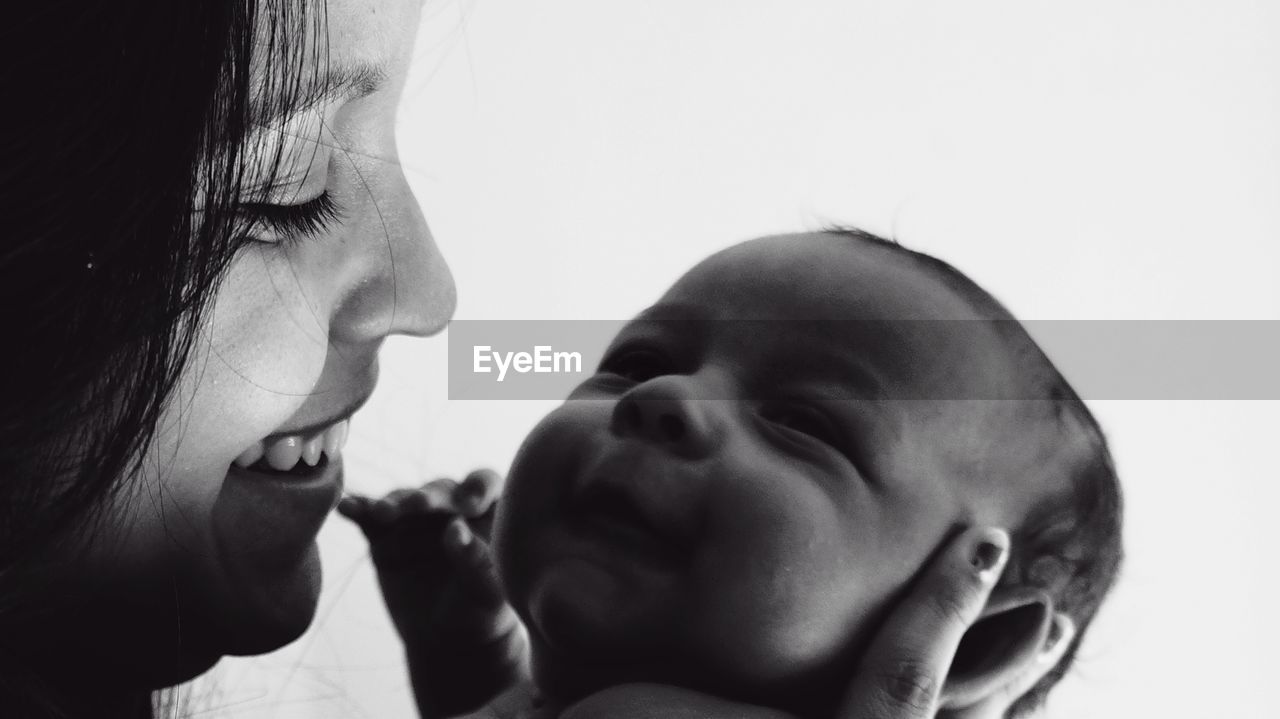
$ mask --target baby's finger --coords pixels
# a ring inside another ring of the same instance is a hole
[[[382,498],[375,501],[369,501],[366,510],[368,516],[373,523],[385,525],[406,516],[419,515],[437,512],[457,513],[454,497],[458,483],[450,479],[439,479],[428,483],[419,488],[403,488],[394,490]]]
[[[347,494],[341,498],[336,508],[340,514],[358,524],[360,524],[367,516],[372,500],[364,496],[353,494]]]
[[[489,511],[501,493],[503,484],[503,479],[498,473],[491,469],[484,468],[475,470],[468,474],[458,488],[455,500],[459,513],[468,518],[475,518]]]
[[[455,497],[459,485],[457,481],[450,478],[438,478],[423,485],[418,491],[423,497],[425,501],[425,507],[430,511],[441,511],[451,513],[459,513]]]
[[[505,602],[491,548],[485,540],[472,532],[465,520],[459,517],[450,522],[446,529],[442,540],[449,560],[459,571],[459,580],[479,609],[488,609],[499,607]]]
[[[428,505],[428,500],[420,490],[411,488],[402,488],[393,491],[384,497],[373,502],[369,508],[369,514],[372,521],[377,524],[389,524],[405,514],[412,513],[419,513],[426,510]]]
[[[931,719],[936,713],[939,694],[959,644],[966,630],[977,620],[1004,567],[1009,552],[1009,537],[1004,531],[992,528],[973,528],[958,536],[934,559],[880,629],[863,658],[838,717],[842,719]]]
[[[360,518],[368,511],[368,507],[372,500],[364,496],[350,493],[342,496],[336,507],[340,514],[354,520]]]

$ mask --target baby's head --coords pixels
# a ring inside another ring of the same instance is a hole
[[[857,231],[761,238],[720,252],[696,266],[614,340],[598,371],[534,429],[516,458],[499,512],[495,541],[504,586],[531,633],[539,682],[568,695],[630,680],[670,683],[803,713],[824,713],[850,679],[860,653],[888,609],[931,557],[958,529],[975,524],[1007,527],[1013,551],[991,614],[967,634],[950,676],[957,703],[995,688],[1032,661],[1052,625],[1067,628],[1068,656],[1014,708],[1030,706],[1058,679],[1114,577],[1120,556],[1119,491],[1105,442],[1093,418],[1027,334],[993,298],[946,264]]]

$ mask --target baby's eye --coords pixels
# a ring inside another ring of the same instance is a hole
[[[774,424],[805,435],[834,447],[840,447],[840,435],[836,427],[826,415],[816,409],[802,405],[787,405],[768,406],[761,411],[761,417]]]
[[[637,383],[670,373],[670,363],[665,356],[654,350],[640,348],[632,349],[624,349],[609,356],[600,365],[599,372],[615,375]]]

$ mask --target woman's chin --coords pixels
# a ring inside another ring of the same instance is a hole
[[[128,622],[134,629],[133,641],[118,631],[110,637],[112,663],[121,675],[114,680],[125,684],[155,689],[176,685],[196,677],[212,668],[223,656],[242,656],[268,653],[289,644],[304,633],[315,617],[321,580],[318,551],[314,544],[290,571],[277,568],[270,574],[207,572],[182,585],[176,601],[150,612],[151,617]],[[100,668],[107,656],[85,660]],[[182,632],[170,631],[174,627],[184,627]]]
[[[342,490],[341,462],[335,462],[316,477],[301,481],[288,477],[274,477],[232,467],[213,508],[212,523],[217,561],[215,576],[209,576],[204,608],[216,621],[218,646],[223,654],[244,655],[266,653],[292,642],[308,628],[315,615],[321,584],[321,570],[315,538]]]
[[[99,675],[105,683],[151,689],[158,689],[186,682],[211,669],[223,656],[263,654],[285,646],[303,634],[315,617],[321,578],[318,551],[314,545],[291,572],[279,572],[246,585],[242,579],[208,577],[177,592],[178,601],[151,607],[125,604],[116,616],[121,626],[104,630],[93,644],[111,648],[83,653],[83,671]],[[185,631],[173,632],[172,627],[184,627]]]
[[[221,628],[219,653],[230,655],[252,655],[266,653],[287,645],[301,636],[314,620],[321,586],[321,569],[317,547],[313,542],[305,555],[292,570],[274,572],[272,576],[240,577],[237,601],[225,603],[225,612],[214,624]]]

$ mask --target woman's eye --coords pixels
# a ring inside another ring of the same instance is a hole
[[[839,433],[831,421],[822,413],[814,409],[802,406],[784,405],[766,408],[761,414],[765,420],[782,427],[803,434],[837,448],[839,441]]]
[[[655,377],[670,373],[670,364],[664,356],[654,350],[629,350],[617,353],[607,358],[600,366],[599,372],[618,376],[637,383],[644,382]]]
[[[328,229],[344,215],[342,209],[326,190],[316,197],[303,203],[293,204],[246,203],[239,205],[238,210],[248,223],[244,234],[256,241],[272,243],[300,241],[319,234]]]

